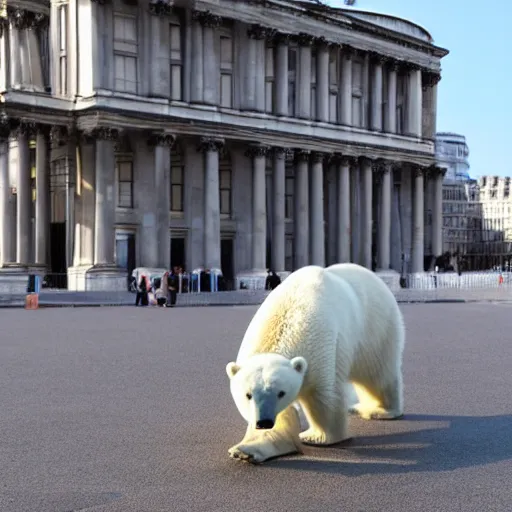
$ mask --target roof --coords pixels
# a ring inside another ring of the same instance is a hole
[[[377,12],[365,9],[335,6],[330,1],[329,3],[319,0],[289,0],[290,3],[296,3],[304,6],[308,4],[317,8],[346,16],[368,22],[374,25],[400,33],[404,35],[416,38],[431,44],[433,44],[434,40],[431,34],[423,27],[413,22],[391,14]],[[336,0],[341,4],[342,0]]]

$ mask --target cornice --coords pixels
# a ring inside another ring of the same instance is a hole
[[[336,35],[329,33],[322,35],[329,44],[348,44],[366,51],[375,50],[375,45],[365,45],[363,41],[354,41],[354,34],[371,35],[375,40],[390,43],[397,46],[396,51],[377,50],[387,57],[398,58],[404,54],[400,47],[419,52],[426,58],[433,57],[440,59],[450,52],[425,41],[392,30],[388,28],[373,24],[355,17],[350,17],[350,13],[338,11],[323,5],[319,8],[309,3],[302,5],[298,3],[290,4],[268,0],[255,0],[243,2],[243,9],[237,8],[237,4],[242,4],[236,0],[228,1],[222,4],[209,4],[207,0],[202,2],[202,9],[209,9],[214,13],[222,17],[230,17],[249,24],[258,23],[281,32],[293,32],[292,36],[296,37],[301,33],[308,34],[314,37],[318,37],[319,27],[311,27],[307,29],[303,23],[291,25],[300,25],[293,31],[274,20],[281,20],[286,23],[282,16],[273,16],[271,12],[262,16],[262,9],[282,13],[287,13],[304,22],[308,20],[319,22],[341,29],[342,34]],[[409,60],[414,61],[413,57]]]
[[[7,105],[3,108],[9,117],[28,120],[40,123],[66,126],[90,133],[99,127],[114,128],[120,131],[163,132],[172,131],[178,139],[184,136],[201,137],[239,141],[248,144],[258,142],[263,145],[302,148],[310,151],[335,152],[354,157],[369,154],[374,158],[394,159],[398,154],[411,163],[430,165],[435,162],[434,145],[425,141],[416,142],[397,137],[396,146],[389,142],[389,137],[378,137],[372,133],[359,134],[360,130],[344,130],[339,125],[328,130],[318,128],[315,134],[308,130],[301,130],[302,123],[296,120],[290,122],[285,130],[277,130],[277,125],[272,118],[271,127],[266,123],[250,124],[251,117],[240,115],[239,122],[232,122],[229,115],[220,125],[220,117],[215,123],[195,117],[192,110],[186,118],[174,115],[171,122],[170,116],[145,109],[135,111],[98,105],[83,111],[76,111],[72,114],[60,112],[47,108],[22,107],[18,104],[14,108]]]

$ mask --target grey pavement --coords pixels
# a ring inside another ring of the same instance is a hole
[[[0,324],[4,327],[0,339],[0,483],[0,511],[5,512],[240,512],[292,511],[297,512],[510,512],[512,500],[512,414],[510,401],[512,346],[509,325],[512,305],[503,303],[402,305],[408,334],[404,363],[405,417],[399,421],[368,421],[352,418],[349,424],[354,437],[351,444],[326,448],[306,447],[303,455],[286,457],[255,466],[228,459],[227,449],[243,437],[245,425],[230,396],[225,364],[235,357],[246,326],[257,308],[252,306],[169,309],[151,308],[88,308],[24,310],[0,310]]]
[[[467,289],[461,288],[443,288],[427,290],[411,289],[400,289],[394,293],[399,303],[423,302],[463,302],[486,301],[512,301],[512,286],[505,285],[500,287]],[[102,306],[133,306],[135,301],[135,294],[128,292],[75,291],[59,290],[43,290],[39,297],[39,303],[41,307]],[[261,290],[234,291],[213,293],[190,293],[178,295],[177,307],[225,305],[257,305],[262,303],[268,292]],[[25,295],[0,295],[0,307],[24,307]]]

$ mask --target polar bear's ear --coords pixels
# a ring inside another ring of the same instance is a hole
[[[240,369],[240,366],[238,365],[234,362],[231,362],[227,364],[226,369],[227,374],[230,379],[233,378]]]
[[[290,362],[293,368],[299,373],[303,375],[304,375],[307,369],[307,364],[306,360],[302,357],[293,357]]]

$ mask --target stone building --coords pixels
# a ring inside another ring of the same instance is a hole
[[[434,45],[431,35],[416,24],[391,16],[295,1],[187,0],[8,0],[2,15],[0,46],[0,84],[2,100],[0,159],[1,262],[3,270],[67,273],[70,287],[97,286],[126,286],[126,272],[136,266],[221,268],[226,277],[263,272],[267,267],[288,272],[303,265],[353,261],[380,271],[423,272],[425,251],[425,204],[431,218],[428,251],[439,255],[442,247],[442,169],[435,164],[434,141],[440,61],[449,52]]]
[[[482,242],[477,253],[481,262],[482,267],[487,269],[499,267],[510,270],[512,263],[512,206],[511,177],[481,176],[478,182],[479,201],[482,212]]]

